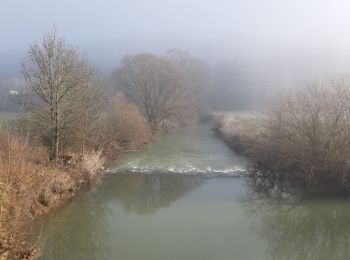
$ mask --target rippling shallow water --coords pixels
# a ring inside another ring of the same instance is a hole
[[[175,173],[192,174],[210,176],[239,176],[244,174],[246,170],[247,160],[243,157],[232,152],[229,147],[216,137],[209,127],[205,125],[199,125],[199,126],[177,129],[166,135],[158,137],[155,141],[150,144],[145,151],[131,153],[125,156],[113,167],[107,171],[115,173],[121,172],[152,173]]]
[[[247,161],[231,152],[205,125],[193,128],[181,129],[158,139],[146,151],[127,155],[118,166],[111,167],[101,183],[87,194],[38,224],[45,240],[45,245],[42,259],[76,259],[167,260],[177,260],[286,259],[350,259],[350,206],[348,200],[330,199],[312,199],[292,203],[253,196],[243,177],[231,177],[243,174]]]

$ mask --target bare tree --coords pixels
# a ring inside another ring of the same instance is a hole
[[[172,62],[176,64],[186,73],[189,78],[192,87],[194,91],[202,92],[206,90],[209,86],[209,75],[210,73],[208,68],[204,62],[200,59],[192,56],[189,52],[179,49],[171,49],[167,51],[168,57]]]
[[[175,120],[185,109],[190,115],[191,102],[189,102],[191,95],[188,79],[181,69],[178,68],[175,64],[168,60],[151,54],[139,54],[134,56],[127,56],[123,58],[121,67],[117,70],[116,75],[120,88],[129,99],[138,105],[145,116],[154,132],[164,125],[165,122]]]
[[[168,58],[180,68],[186,75],[188,79],[189,83],[189,87],[192,92],[193,100],[194,105],[196,106],[196,110],[200,113],[206,113],[208,109],[207,107],[208,101],[208,96],[210,81],[210,73],[209,69],[205,63],[200,59],[192,56],[189,52],[179,49],[172,49],[167,51]]]
[[[79,114],[75,113],[78,109],[79,102],[78,101],[83,89],[89,84],[93,70],[84,58],[79,57],[76,48],[71,47],[66,44],[63,38],[58,37],[55,29],[45,36],[40,44],[36,43],[31,45],[26,59],[22,64],[22,70],[25,82],[25,88],[24,93],[26,98],[25,103],[30,112],[32,117],[38,125],[48,133],[48,139],[50,151],[50,159],[57,157],[60,152],[61,138],[64,131],[80,118]]]

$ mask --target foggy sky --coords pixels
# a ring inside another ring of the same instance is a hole
[[[18,78],[20,74],[20,63],[30,43],[36,40],[40,41],[43,34],[49,31],[55,23],[59,33],[65,37],[68,43],[79,47],[80,52],[102,70],[111,71],[117,67],[122,56],[142,52],[151,52],[163,55],[168,49],[177,48],[189,51],[195,56],[201,57],[213,69],[212,74],[223,74],[220,68],[229,76],[225,81],[218,79],[215,88],[243,89],[254,98],[251,102],[258,102],[271,93],[302,87],[327,75],[335,75],[341,73],[350,74],[350,1],[346,0],[123,0],[0,0],[0,77]]]
[[[341,73],[350,74],[350,1],[344,0],[123,0],[0,0],[0,75],[17,77],[20,73],[20,63],[30,43],[41,38],[55,23],[59,33],[65,37],[68,43],[79,46],[80,52],[102,70],[111,71],[117,67],[122,56],[142,52],[151,52],[163,55],[168,49],[175,48],[184,49],[201,58],[214,68],[219,62],[226,61],[233,65],[230,73],[247,79],[244,87],[256,89],[265,94],[276,90],[293,89],[321,79],[326,75],[335,75]],[[237,87],[238,82],[228,82],[232,89]],[[254,94],[257,98],[261,96]]]
[[[350,1],[342,0],[162,0],[118,0],[0,0],[0,53],[21,50],[25,50],[30,42],[41,37],[55,22],[61,34],[65,35],[68,42],[88,48],[96,46],[113,47],[118,48],[126,52],[135,52],[141,50],[156,50],[163,51],[172,47],[186,48],[196,52],[200,55],[207,56],[231,52],[284,52],[301,49],[306,51],[325,48],[343,51],[350,51]]]

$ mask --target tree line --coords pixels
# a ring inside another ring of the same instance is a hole
[[[22,64],[22,73],[25,84],[20,93],[20,103],[23,109],[22,128],[44,144],[48,149],[50,160],[58,157],[66,150],[80,151],[83,155],[87,146],[96,149],[109,148],[133,142],[137,138],[144,140],[146,136],[162,132],[172,127],[183,126],[196,119],[203,110],[208,83],[206,79],[208,75],[208,70],[205,64],[199,59],[192,57],[188,52],[176,49],[170,50],[165,56],[143,53],[124,57],[120,65],[113,73],[112,77],[104,75],[80,55],[76,47],[68,45],[64,39],[54,29],[43,37],[42,41],[31,44],[25,59]],[[137,136],[124,136],[120,133],[112,133],[122,129],[121,122],[129,126],[130,132],[138,132]],[[133,131],[132,127],[139,127],[142,131]],[[124,114],[128,114],[129,118],[125,118]]]

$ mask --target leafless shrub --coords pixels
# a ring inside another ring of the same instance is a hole
[[[122,94],[118,93],[114,98],[111,109],[108,113],[104,126],[101,130],[102,135],[98,142],[99,143],[105,144],[103,148],[106,150],[116,150],[135,149],[144,144],[150,139],[151,135],[147,121],[135,104],[127,102]]]
[[[339,190],[348,189],[350,184],[350,82],[343,78],[331,80],[324,84],[310,86],[304,91],[282,96],[273,103],[267,113],[265,125],[264,141],[261,147],[260,161],[261,165],[284,177],[301,179],[306,185],[328,190]]]

